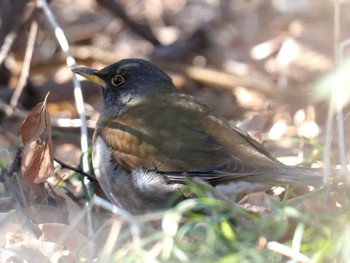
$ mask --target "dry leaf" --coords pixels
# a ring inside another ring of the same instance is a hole
[[[31,186],[35,183],[45,182],[47,178],[51,176],[54,168],[53,163],[53,149],[51,135],[51,125],[46,103],[48,95],[47,95],[44,101],[38,104],[25,119],[20,128],[20,133],[22,137],[23,145],[21,171],[22,175],[30,186]]]
[[[43,255],[43,254],[38,251],[30,249],[20,246],[15,246],[17,247],[4,248],[0,249],[0,262],[38,262],[43,263],[45,262],[50,263],[50,260]]]
[[[41,262],[39,263],[48,262],[77,262],[73,255],[69,251],[59,244],[52,242],[45,241],[39,240],[35,234],[25,229],[23,225],[17,225],[19,226],[14,225],[15,227],[6,233],[5,237],[6,241],[6,246],[0,250],[0,262]]]
[[[39,224],[39,227],[42,233],[40,240],[44,241],[48,241],[56,243],[62,243],[67,248],[71,251],[75,251],[81,249],[81,247],[87,244],[88,240],[88,238],[77,230],[73,230],[69,231],[70,226],[65,224],[51,223],[47,223],[45,224]]]

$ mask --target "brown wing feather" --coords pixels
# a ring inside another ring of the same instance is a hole
[[[249,167],[254,170],[254,165],[275,165],[276,161],[243,135],[232,128],[223,120],[219,118],[208,108],[187,95],[175,94],[139,102],[133,104],[111,121],[100,120],[101,133],[106,143],[116,151],[114,157],[115,161],[124,168],[129,169],[140,167],[152,170],[156,169],[161,172],[191,172],[196,171],[200,172],[213,171],[243,171]]]

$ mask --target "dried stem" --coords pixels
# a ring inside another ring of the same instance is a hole
[[[86,119],[84,109],[84,104],[82,92],[80,83],[77,79],[74,73],[72,73],[73,78],[74,90],[74,95],[76,103],[76,107],[80,118],[82,122],[81,131],[81,147],[83,158],[82,156],[83,163],[82,167],[84,172],[89,172],[88,157],[88,141]],[[54,28],[56,37],[62,49],[66,56],[66,62],[69,67],[77,66],[77,64],[74,58],[72,57],[68,42],[61,27],[60,27],[52,13],[48,5],[46,0],[40,0],[39,2],[41,7],[49,21],[52,27]]]
[[[81,131],[81,141],[82,161],[82,165],[83,171],[87,173],[89,171],[88,154],[88,136],[86,120],[85,112],[84,107],[84,103],[81,86],[75,74],[72,71],[72,75],[74,87],[74,94],[76,105],[77,110],[80,118],[82,122]],[[70,51],[68,42],[62,29],[57,22],[53,14],[50,9],[46,0],[38,0],[39,5],[42,9],[48,20],[50,24],[54,29],[57,40],[62,49],[66,56],[66,62],[69,67],[73,67],[77,65],[76,61],[72,56]],[[92,216],[89,207],[89,202],[86,203],[87,215],[87,223],[88,235],[90,239],[93,235],[92,220]],[[87,190],[88,195],[89,195],[88,199],[91,200],[92,195],[89,189],[89,180],[85,177],[84,183]],[[88,257],[90,260],[92,255],[89,254]]]
[[[11,99],[10,104],[11,107],[16,108],[20,97],[26,84],[27,84],[27,80],[29,75],[30,66],[34,50],[36,38],[38,30],[38,22],[34,20],[33,19],[29,33],[27,45],[25,53],[23,65],[20,77],[18,83],[14,92]]]
[[[1,45],[0,54],[0,66],[3,63],[9,52],[13,43],[16,38],[17,34],[16,30],[11,31],[6,37],[2,46]]]
[[[61,167],[63,169],[68,169],[78,173],[86,177],[92,181],[96,182],[96,178],[93,176],[89,174],[84,172],[81,168],[76,168],[67,164],[62,161],[61,161],[56,158],[54,158],[54,161],[58,163]]]
[[[349,41],[340,42],[340,10],[341,0],[334,0],[334,56],[336,67],[337,69],[342,64],[343,56],[343,51],[345,47]],[[341,167],[341,171],[344,177],[344,182],[350,182],[350,181],[347,177],[346,153],[345,146],[344,123],[343,109],[337,109],[336,122],[338,133],[338,147]],[[331,142],[327,142],[328,139],[330,141],[330,134],[327,133],[326,146],[329,148],[325,148],[325,152],[329,152],[330,149],[330,143]],[[328,118],[333,118],[333,110],[330,106],[329,111]],[[327,166],[325,170],[325,177],[329,171],[330,166]],[[329,127],[330,130],[332,128],[328,126],[328,120],[327,121],[327,132]],[[328,164],[330,157],[328,155]],[[333,101],[333,95],[331,99]]]

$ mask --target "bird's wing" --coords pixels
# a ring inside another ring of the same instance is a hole
[[[107,145],[114,150],[114,160],[124,168],[129,170],[137,168],[144,168],[150,170],[156,170],[160,172],[171,172],[206,171],[221,170],[228,166],[234,159],[229,152],[226,151],[224,147],[209,135],[195,128],[185,128],[164,126],[161,130],[158,129],[153,131],[149,135],[149,131],[145,131],[145,126],[139,127],[131,126],[116,120],[111,120],[99,130]],[[155,129],[152,126],[151,130]]]
[[[102,135],[107,145],[114,150],[114,161],[126,169],[143,168],[166,173],[183,172],[210,174],[227,173],[253,173],[262,168],[273,170],[276,162],[267,155],[262,148],[255,146],[255,140],[245,138],[244,133],[239,133],[233,129],[223,120],[216,116],[205,106],[187,95],[175,94],[175,98],[169,95],[165,97],[135,103],[120,114],[115,118],[106,118],[99,121],[101,127],[99,131]]]

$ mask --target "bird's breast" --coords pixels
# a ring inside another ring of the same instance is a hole
[[[128,179],[117,168],[112,160],[112,156],[111,149],[107,145],[101,136],[97,135],[94,139],[92,156],[92,160],[95,174],[98,181],[101,187],[109,200],[123,208],[123,206],[120,201],[122,197],[128,196]]]
[[[92,160],[95,173],[96,176],[99,181],[103,176],[107,176],[111,174],[113,171],[113,165],[111,161],[111,151],[106,144],[102,138],[103,137],[97,136],[93,145],[93,149]]]
[[[114,158],[115,153],[112,153],[112,150],[105,141],[102,136],[96,135],[94,138],[93,151],[93,163],[95,174],[100,185],[106,195],[110,201],[134,214],[146,213],[145,212],[163,208],[167,205],[171,194],[178,190],[181,186],[176,184],[168,185],[165,178],[161,175],[154,172],[139,168],[137,169],[126,170],[122,167],[120,167]]]

